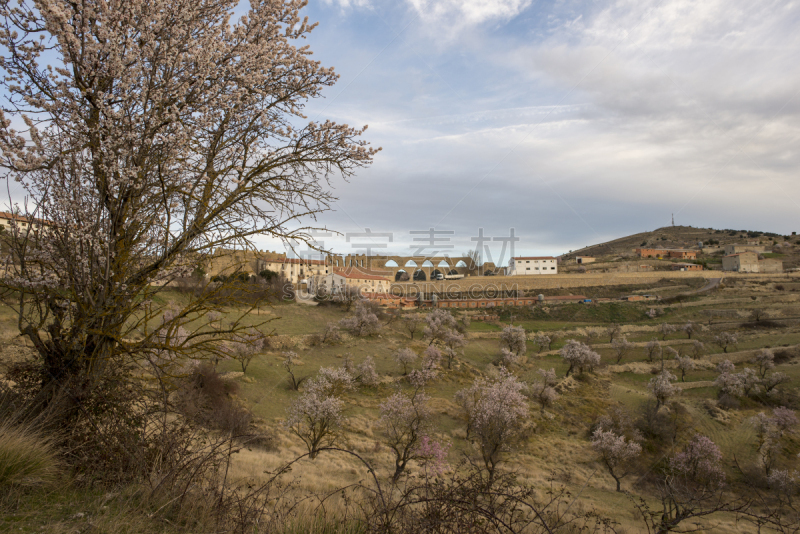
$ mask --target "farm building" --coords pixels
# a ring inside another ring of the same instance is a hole
[[[511,276],[530,275],[537,275],[558,274],[556,257],[548,256],[542,257],[515,257],[510,260],[507,274]]]

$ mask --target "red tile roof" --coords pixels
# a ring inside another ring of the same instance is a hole
[[[544,256],[542,257],[514,257],[511,259],[516,260],[554,260],[557,258],[550,256]]]
[[[0,219],[12,220],[16,220],[24,222],[29,222],[31,219],[22,215],[15,214],[7,212],[0,212]],[[42,220],[43,219],[34,218],[33,221],[42,224],[53,224],[48,221]]]

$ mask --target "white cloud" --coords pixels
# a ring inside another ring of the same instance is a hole
[[[371,0],[323,0],[325,4],[332,5],[338,5],[341,9],[360,8],[371,7]]]
[[[508,20],[518,15],[531,4],[533,0],[407,0],[423,19],[449,20],[457,25],[473,25],[494,20]]]

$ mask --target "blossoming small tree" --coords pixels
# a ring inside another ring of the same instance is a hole
[[[221,354],[224,343],[245,326],[238,322],[210,337],[187,327],[188,321],[217,308],[208,298],[216,288],[193,295],[157,333],[143,326],[160,312],[155,296],[176,279],[192,274],[203,257],[255,249],[254,236],[311,243],[311,227],[303,223],[328,210],[334,199],[327,183],[330,174],[348,176],[371,161],[374,151],[358,138],[363,131],[328,121],[302,123],[304,105],[335,83],[338,76],[313,58],[308,47],[296,45],[315,27],[300,16],[302,1],[251,2],[239,20],[231,19],[239,1],[176,2],[165,0],[121,0],[73,2],[55,0],[48,2],[0,3],[0,64],[3,105],[0,114],[0,164],[7,180],[18,180],[31,204],[27,216],[45,221],[33,235],[12,227],[6,241],[15,259],[4,267],[0,287],[6,294],[24,294],[18,305],[19,334],[28,338],[37,353],[44,381],[39,392],[45,400],[66,389],[73,400],[88,399],[99,382],[162,348],[175,348],[170,334],[182,325],[191,331],[178,354]]]
[[[431,423],[431,411],[428,405],[429,398],[420,388],[416,388],[414,392],[410,395],[400,392],[395,393],[380,404],[380,418],[377,425],[385,439],[387,444],[394,454],[395,469],[391,479],[396,483],[405,470],[409,462],[423,458],[424,451],[420,448],[422,438],[430,433]]]
[[[504,453],[512,448],[523,435],[527,424],[529,408],[525,394],[527,387],[505,368],[501,367],[496,378],[491,380],[477,379],[471,387],[457,393],[457,402],[463,407],[468,424],[469,437],[478,449],[491,482]]]
[[[592,436],[592,447],[598,453],[600,460],[605,466],[616,483],[616,491],[621,491],[621,480],[629,474],[625,467],[630,461],[641,453],[642,448],[638,443],[628,440],[623,436],[617,435],[611,430],[605,430],[602,428],[597,428]]]

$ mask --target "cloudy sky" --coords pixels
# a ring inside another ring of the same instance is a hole
[[[668,225],[673,212],[676,223],[703,227],[753,229],[783,233],[800,230],[798,168],[800,93],[800,2],[785,0],[618,0],[311,0],[305,14],[320,24],[308,40],[318,60],[337,69],[341,81],[307,108],[308,117],[369,126],[367,139],[383,149],[369,169],[362,170],[348,183],[336,182],[337,209],[320,222],[342,232],[387,232],[393,235],[387,249],[400,254],[412,251],[414,231],[450,231],[452,255],[467,250],[481,227],[485,236],[504,237],[515,228],[517,254],[555,254],[617,237]],[[320,239],[341,252],[355,251],[357,239]]]

